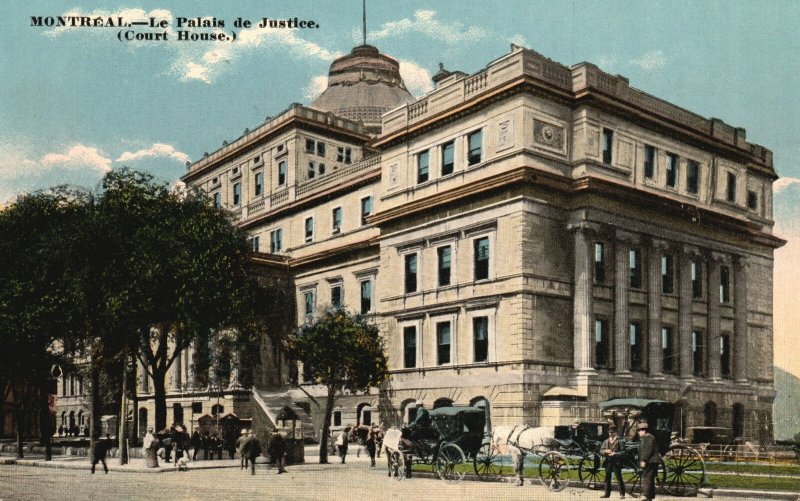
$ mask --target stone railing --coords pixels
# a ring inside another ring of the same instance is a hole
[[[248,204],[247,208],[248,216],[254,213],[259,212],[265,208],[266,204],[266,199],[262,198],[263,199]]]
[[[270,195],[270,207],[286,202],[289,198],[289,192],[288,188]]]
[[[381,159],[380,155],[375,155],[359,162],[341,167],[312,182],[301,185],[297,189],[297,197],[299,197],[328,186],[338,181],[357,173],[369,170],[379,165]]]

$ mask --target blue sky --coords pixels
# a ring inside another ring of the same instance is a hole
[[[185,161],[199,158],[295,102],[308,103],[324,84],[330,61],[361,42],[361,0],[302,0],[156,1],[69,1],[0,2],[0,204],[18,193],[66,182],[94,187],[104,172],[124,165],[151,171],[170,182],[185,172]],[[775,295],[776,363],[800,376],[800,353],[794,335],[800,322],[800,301],[795,286],[800,279],[800,210],[800,119],[800,2],[794,0],[658,1],[486,1],[369,1],[368,5],[368,42],[400,60],[404,78],[412,93],[419,95],[430,89],[430,77],[442,62],[448,68],[474,73],[518,43],[566,65],[590,60],[606,71],[628,77],[631,85],[693,111],[747,129],[749,140],[773,149],[776,168],[783,179],[777,182],[775,200],[776,232],[791,242],[776,253]],[[118,42],[115,28],[59,28],[31,27],[31,16],[86,15],[121,15],[128,19],[152,16],[170,21],[168,42]],[[237,42],[177,42],[176,18],[215,17],[237,33]],[[236,17],[257,21],[264,17],[316,20],[319,29],[258,31],[233,28]]]

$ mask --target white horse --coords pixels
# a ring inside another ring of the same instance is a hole
[[[555,427],[530,427],[526,425],[516,425],[514,426],[498,426],[493,428],[493,436],[492,441],[502,454],[507,450],[511,455],[517,479],[516,485],[521,486],[524,482],[524,459],[528,453],[543,453],[552,449],[555,438]]]

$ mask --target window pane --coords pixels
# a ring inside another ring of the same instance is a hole
[[[606,367],[608,364],[609,338],[608,333],[608,321],[599,319],[595,321],[595,366],[601,368]]]
[[[438,286],[444,286],[449,285],[451,281],[451,247],[449,246],[438,248]]]
[[[450,363],[450,345],[451,341],[450,322],[443,322],[441,323],[437,323],[437,364],[440,365]]]
[[[372,282],[368,280],[361,282],[361,308],[360,310],[361,314],[365,314],[369,313],[372,309]]]
[[[418,172],[417,179],[417,183],[422,183],[427,181],[429,177],[429,152],[427,149],[426,151],[419,153],[417,159]]]
[[[604,243],[600,242],[595,242],[595,258],[594,275],[595,281],[601,283],[605,281],[605,247]]]
[[[473,320],[474,357],[474,362],[483,362],[488,360],[488,317],[475,317]]]
[[[286,183],[286,179],[287,167],[286,161],[280,161],[278,165],[278,186],[282,185]]]
[[[482,158],[482,130],[479,130],[470,134],[468,137],[468,164],[473,165],[481,162]]]
[[[689,161],[687,168],[687,191],[690,193],[695,194],[698,192],[699,178],[699,167],[697,163],[693,161]]]
[[[367,224],[366,219],[372,212],[372,197],[366,197],[361,200],[361,224],[363,225]]]
[[[603,163],[608,164],[612,163],[613,132],[613,131],[609,129],[603,129],[603,149],[602,153],[603,157]]]
[[[305,221],[305,238],[308,242],[309,241],[314,238],[313,237],[314,223],[313,218],[307,218]]]
[[[662,284],[662,293],[669,294],[674,292],[674,283],[673,279],[674,275],[673,264],[673,259],[671,255],[663,255],[661,262]]]
[[[241,187],[240,183],[235,183],[233,186],[233,205],[236,206],[240,204],[241,191]]]
[[[639,253],[639,249],[631,249],[629,252],[630,283],[630,287],[635,288],[641,288],[641,274]]]
[[[415,292],[417,289],[417,254],[410,254],[405,256],[405,292],[408,293]]]
[[[677,173],[678,165],[678,156],[673,154],[669,154],[666,172],[666,182],[667,186],[672,187],[676,186]]]
[[[262,192],[263,180],[263,174],[258,172],[255,176],[255,196],[260,196]]]
[[[341,286],[333,286],[331,289],[331,305],[336,308],[341,307],[342,303],[341,302],[342,299],[341,294],[341,290],[342,292]]]
[[[655,169],[655,147],[646,144],[645,149],[645,156],[644,173],[645,177],[651,179],[654,177]]]
[[[454,168],[454,143],[455,142],[451,141],[442,145],[442,175],[447,175],[453,172]]]
[[[332,227],[335,232],[341,229],[342,217],[342,208],[334,208],[332,212]]]
[[[474,279],[477,280],[488,279],[489,275],[489,241],[488,236],[474,240],[474,263],[475,275]]]
[[[416,346],[417,342],[416,337],[416,326],[410,326],[403,329],[403,344],[404,368],[411,368],[416,367]]]
[[[702,264],[694,260],[691,265],[691,276],[693,293],[693,297],[698,298],[702,296]]]

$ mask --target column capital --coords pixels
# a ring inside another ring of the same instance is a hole
[[[626,230],[616,229],[614,232],[614,237],[616,240],[626,244],[633,245],[637,245],[641,243],[641,235],[627,231]]]
[[[569,223],[566,228],[570,231],[582,231],[593,235],[596,234],[602,234],[606,228],[602,224],[589,221],[578,221],[580,222]]]
[[[684,254],[693,259],[699,258],[703,256],[703,252],[701,250],[698,246],[687,244],[683,244],[681,249]]]
[[[670,242],[657,238],[650,238],[650,244],[651,248],[660,252],[669,251],[672,246]]]
[[[740,255],[733,255],[733,262],[736,268],[746,269],[752,265],[752,260],[748,256]]]
[[[730,263],[731,257],[727,254],[714,251],[709,251],[708,254],[710,261],[721,264],[726,264]]]

